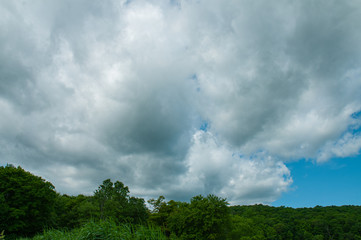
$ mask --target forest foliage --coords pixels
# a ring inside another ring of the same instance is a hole
[[[163,196],[148,200],[148,209],[144,199],[130,196],[129,188],[119,181],[113,182],[109,179],[104,180],[91,196],[80,195],[72,196],[57,193],[51,183],[18,167],[8,165],[0,168],[0,239],[18,239],[22,238],[45,239],[201,239],[235,239],[239,240],[260,239],[273,239],[277,240],[290,239],[325,239],[361,239],[361,206],[337,206],[306,208],[273,207],[264,205],[240,206],[229,206],[227,200],[214,195],[203,196],[199,195],[191,198],[189,202],[183,202],[171,200],[167,201]]]

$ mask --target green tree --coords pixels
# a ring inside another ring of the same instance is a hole
[[[46,226],[52,226],[54,223],[54,206],[56,195],[53,185],[49,182],[24,170],[19,166],[17,168],[11,165],[4,166],[6,167],[0,166],[0,229],[5,229],[8,235],[15,234],[21,236],[31,236],[40,231]]]
[[[171,230],[168,225],[169,225],[168,219],[173,211],[175,211],[182,205],[187,205],[187,203],[183,203],[172,200],[171,200],[167,203],[164,196],[161,196],[157,199],[152,199],[148,200],[148,202],[152,207],[148,220],[151,223],[160,226],[163,231],[169,237],[171,234]]]
[[[151,199],[147,201],[152,207],[151,213],[159,213],[167,204],[165,200],[165,197],[163,196],[159,196],[158,199]]]
[[[168,220],[171,230],[183,239],[226,239],[230,226],[230,217],[228,205],[225,199],[212,195],[208,195],[206,198],[200,195],[192,198],[190,204],[184,203],[180,204],[178,208],[174,211],[173,211]]]
[[[104,219],[111,218],[119,222],[133,222],[131,223],[141,222],[145,221],[147,217],[147,209],[145,205],[144,199],[132,197],[129,196],[129,188],[121,182],[117,181],[114,183],[109,179],[103,180],[103,182],[94,193],[94,200],[98,203],[99,209],[99,213],[100,219]]]
[[[72,229],[80,226],[87,222],[91,219],[98,218],[99,216],[98,208],[93,196],[86,196],[82,195],[74,196],[62,195],[58,194],[56,200],[55,208],[56,212],[56,227],[61,228]]]
[[[169,217],[171,211],[170,210],[168,206],[169,206],[166,202],[164,196],[159,196],[158,199],[152,199],[148,200],[148,202],[152,207],[152,209],[150,211],[149,221],[156,224],[157,225],[163,227],[166,225],[167,218]]]
[[[144,199],[140,198],[133,197],[129,197],[127,207],[124,213],[125,216],[133,223],[145,223],[145,222],[148,217],[148,209],[146,208]]]

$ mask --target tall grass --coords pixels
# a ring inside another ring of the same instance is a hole
[[[137,225],[125,224],[117,225],[114,221],[108,220],[103,221],[98,221],[100,222],[91,221],[80,228],[75,229],[70,231],[53,230],[47,230],[43,232],[43,234],[35,236],[32,240],[120,240],[166,240],[167,238],[164,234],[159,227],[156,227],[148,225]],[[22,238],[21,240],[30,240],[27,238]]]

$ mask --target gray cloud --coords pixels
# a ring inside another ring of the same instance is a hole
[[[97,1],[78,1],[47,2],[42,1],[2,2],[0,6],[0,103],[1,110],[0,129],[0,156],[2,161],[17,164],[52,181],[59,191],[72,194],[91,193],[106,177],[121,180],[138,196],[155,197],[162,194],[169,198],[185,200],[196,194],[214,193],[228,197],[232,203],[272,202],[289,189],[293,177],[283,162],[303,158],[325,161],[333,157],[345,157],[359,153],[361,147],[359,134],[360,120],[355,113],[361,111],[360,52],[360,4],[356,1],[292,1],[275,2],[231,1]]]

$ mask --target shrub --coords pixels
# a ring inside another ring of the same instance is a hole
[[[159,227],[140,225],[125,224],[117,225],[114,221],[107,219],[109,220],[97,221],[91,221],[79,228],[77,228],[71,231],[50,230],[44,231],[44,233],[40,235],[35,236],[32,240],[116,240],[120,239],[127,240],[163,240],[167,239],[166,237]],[[29,240],[25,238],[21,240]]]

